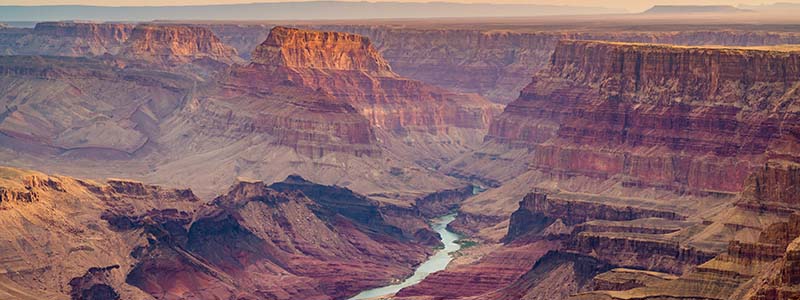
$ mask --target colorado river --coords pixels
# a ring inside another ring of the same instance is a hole
[[[433,230],[440,234],[444,248],[439,250],[426,261],[417,268],[412,276],[406,279],[401,283],[382,287],[364,291],[353,297],[349,300],[372,299],[383,299],[380,297],[389,297],[404,288],[418,283],[430,274],[445,269],[448,264],[452,259],[450,254],[462,248],[460,244],[455,243],[460,237],[446,228],[448,224],[455,219],[456,214],[450,214],[432,220],[431,226]]]

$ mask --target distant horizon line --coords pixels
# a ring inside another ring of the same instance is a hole
[[[301,3],[356,3],[379,4],[393,3],[404,4],[447,4],[470,5],[494,5],[527,6],[569,7],[580,7],[584,8],[599,7],[613,9],[624,9],[603,6],[591,5],[544,4],[534,3],[511,3],[507,2],[501,3],[494,3],[486,1],[476,2],[440,1],[407,1],[391,0],[387,1],[363,0],[282,0],[280,1],[263,1],[231,3],[188,4],[166,5],[109,5],[87,4],[35,4],[31,5],[19,4],[0,4],[0,7],[16,6],[17,7],[37,7],[68,6],[91,7],[104,7],[115,8],[138,7],[175,7],[198,6],[228,6],[241,5],[264,4]],[[779,2],[771,4],[778,4]]]

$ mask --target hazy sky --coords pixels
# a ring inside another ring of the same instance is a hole
[[[680,0],[676,1],[664,0],[660,1],[656,0],[607,0],[603,1],[589,0],[566,0],[562,1],[548,0],[475,0],[471,1],[467,0],[436,0],[439,1],[458,2],[501,3],[520,3],[565,5],[598,6],[617,8],[624,8],[633,11],[643,10],[655,4],[679,4],[710,5],[725,4],[729,5],[746,4],[756,4],[771,3],[761,0],[736,0],[732,1],[718,0]],[[44,5],[67,4],[100,5],[106,6],[177,5],[210,4],[224,4],[241,3],[264,2],[285,2],[288,0],[278,1],[238,0],[173,0],[169,1],[161,0],[0,0],[0,5]],[[427,0],[371,0],[372,2],[391,1],[418,2],[430,2]],[[786,1],[782,0],[779,2],[800,2],[800,1]]]

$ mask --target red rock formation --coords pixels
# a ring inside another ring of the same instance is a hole
[[[674,212],[627,206],[627,207],[605,204],[597,200],[567,200],[536,192],[528,195],[520,202],[520,208],[512,214],[508,232],[504,239],[505,242],[524,243],[528,240],[536,240],[550,234],[542,232],[558,220],[558,226],[565,226],[579,225],[574,227],[571,234],[561,234],[555,237],[564,240],[564,249],[592,257],[598,260],[613,265],[680,274],[688,267],[702,263],[714,257],[716,253],[699,250],[670,239],[666,235],[681,229],[681,226],[671,230],[660,231],[658,226],[663,226],[665,222],[658,220],[682,220],[686,218]],[[626,225],[625,222],[648,218],[648,223],[654,223],[653,229],[643,227],[643,223]],[[586,223],[592,220],[618,221],[605,223]],[[527,235],[526,239],[519,238]]]
[[[600,260],[613,265],[677,274],[681,274],[689,267],[703,263],[715,257],[717,253],[700,250],[693,247],[686,247],[677,242],[670,241],[656,235],[640,235],[584,232],[579,233],[568,242],[569,244],[566,248],[572,251],[592,256]]]
[[[331,32],[322,32],[276,27],[271,32],[270,36],[253,52],[251,68],[274,71],[273,76],[279,76],[307,87],[324,91],[341,100],[352,105],[376,127],[396,132],[415,130],[426,132],[445,133],[448,127],[472,129],[483,129],[488,125],[494,106],[479,97],[453,93],[415,81],[402,78],[393,73],[367,39],[356,35]]]
[[[800,42],[800,36],[792,32],[728,29],[711,30],[655,31],[631,31],[627,28],[608,32],[600,32],[593,30],[576,30],[569,28],[529,26],[528,31],[449,28],[436,29],[379,25],[317,25],[312,27],[327,31],[351,32],[370,38],[395,71],[404,76],[457,91],[475,93],[497,102],[506,103],[512,101],[529,81],[529,76],[547,65],[558,41],[564,39],[597,40],[694,45],[752,46],[794,44]],[[9,42],[0,42],[0,47],[6,47],[7,53],[24,54],[47,54],[79,56],[88,55],[116,54],[134,26],[127,24],[45,22],[39,24],[42,33],[22,32],[14,28],[2,29],[10,34]],[[270,24],[204,24],[227,44],[233,46],[243,58],[249,59],[251,51],[267,37]],[[95,37],[82,37],[77,40],[68,35],[60,38],[47,33],[57,31],[67,34],[71,32],[97,32],[110,39],[104,39],[101,44],[94,43]],[[73,27],[81,27],[75,30],[66,30]],[[112,47],[102,46],[111,43]],[[109,30],[116,27],[123,29]]]
[[[126,43],[125,48],[120,54],[121,56],[149,61],[167,63],[175,65],[205,59],[230,64],[239,60],[236,50],[222,43],[209,29],[202,27],[181,25],[151,24],[143,24],[135,27]]]
[[[629,274],[627,277],[640,284],[627,288],[617,285],[599,284],[595,290],[569,299],[628,299],[632,298],[649,299],[669,298],[712,299],[792,299],[792,284],[789,280],[780,277],[791,272],[791,246],[793,238],[785,239],[790,235],[795,237],[799,234],[798,215],[794,215],[786,222],[779,222],[762,231],[759,242],[746,242],[732,241],[724,252],[678,277],[668,278],[658,273]],[[663,278],[656,283],[646,283],[645,280],[655,275]],[[609,273],[607,277],[613,279],[619,277]],[[616,257],[626,257],[621,254]]]
[[[490,100],[506,104],[518,97],[518,92],[528,84],[531,75],[546,67],[558,41],[566,39],[585,40],[597,40],[690,45],[756,46],[794,44],[800,42],[800,35],[794,32],[774,32],[752,29],[745,30],[717,29],[691,29],[675,31],[674,26],[664,31],[643,29],[635,32],[627,28],[604,31],[589,29],[574,29],[573,23],[563,29],[557,25],[529,25],[522,29],[515,27],[507,29],[498,28],[482,29],[477,25],[471,27],[438,25],[436,30],[424,25],[407,24],[403,26],[379,25],[319,25],[313,27],[328,30],[350,32],[369,37],[396,72],[404,76],[458,91],[479,93]]]
[[[492,252],[479,261],[472,264],[456,266],[446,270],[432,274],[418,284],[403,289],[395,295],[400,298],[429,297],[436,299],[455,299],[479,295],[505,287],[521,277],[532,268],[539,258],[548,253],[554,246],[552,242],[543,241],[535,243],[513,247],[508,247]]]
[[[601,179],[622,175],[626,186],[666,188],[681,191],[711,192],[715,191],[738,192],[754,166],[764,161],[768,150],[790,153],[795,140],[789,132],[795,132],[798,115],[777,109],[796,105],[797,96],[791,87],[800,82],[800,69],[796,68],[799,55],[793,52],[685,47],[574,41],[566,41],[559,44],[553,56],[551,67],[535,77],[533,81],[491,126],[487,139],[513,145],[522,145],[534,150],[531,167],[554,174],[580,175]]]
[[[747,201],[753,201],[761,204],[770,203],[780,203],[792,207],[797,207],[800,202],[800,170],[796,163],[774,160],[767,162],[762,168],[757,168],[753,174],[749,177],[745,183],[745,187],[742,193],[742,198]]]
[[[541,191],[528,194],[519,204],[519,208],[511,215],[508,232],[504,238],[504,242],[510,242],[519,237],[530,234],[537,234],[557,220],[566,226],[574,226],[574,232],[590,231],[605,232],[619,232],[653,234],[662,234],[674,232],[683,227],[677,222],[656,222],[656,220],[685,220],[686,217],[673,211],[603,203],[608,199],[598,198],[576,199],[572,200],[561,198],[557,195],[549,195]],[[643,220],[648,218],[654,226],[648,227],[640,223],[627,224],[623,221]],[[609,222],[590,222],[595,220],[607,221]]]
[[[305,31],[278,26],[272,29],[267,39],[256,48],[251,55],[253,63],[269,65],[276,65],[291,68],[349,71],[358,70],[376,76],[395,76],[389,65],[372,46],[369,39],[358,35],[338,32]]]
[[[74,299],[149,299],[153,297],[169,299],[215,299],[235,297],[281,299],[338,299],[407,276],[433,249],[406,238],[397,228],[387,224],[373,200],[338,187],[317,185],[295,177],[274,186],[282,192],[268,188],[264,183],[240,183],[210,203],[201,203],[190,190],[173,190],[132,181],[115,179],[100,183],[0,167],[0,190],[27,190],[38,195],[38,201],[26,203],[2,201],[0,213],[9,226],[1,238],[12,242],[1,245],[2,268],[14,271],[10,276],[4,275],[0,295],[28,298],[28,292],[52,298],[66,297],[60,293],[71,293]],[[113,266],[106,268],[95,268],[90,266]]]
[[[393,278],[410,274],[411,266],[420,262],[430,250],[397,238],[395,228],[381,224],[381,219],[361,220],[368,215],[356,214],[359,203],[353,203],[353,210],[345,207],[349,202],[336,197],[362,197],[340,194],[316,194],[312,191],[326,189],[307,182],[298,190],[290,189],[299,182],[291,180],[276,186],[286,192],[269,189],[262,183],[241,183],[233,187],[228,194],[218,197],[208,206],[202,209],[187,231],[167,232],[164,225],[157,235],[159,242],[140,253],[141,260],[128,276],[127,282],[153,294],[165,294],[171,297],[197,297],[203,299],[213,299],[242,293],[277,299],[315,299],[342,298],[367,288],[384,284]],[[207,288],[210,292],[201,294],[197,288],[187,290],[183,286],[194,282]],[[316,200],[307,199],[300,190],[309,191]],[[179,276],[167,276],[172,269],[182,270]],[[376,211],[377,207],[372,205],[366,211]]]
[[[568,225],[572,225],[592,220],[626,221],[647,218],[660,218],[672,220],[682,220],[686,217],[671,211],[657,210],[633,207],[626,207],[604,204],[600,200],[588,199],[584,201],[578,200],[559,199],[558,196],[549,196],[545,193],[535,192],[527,195],[521,202],[519,210],[525,210],[535,213],[540,213],[547,218],[556,219],[560,219]]]
[[[565,299],[573,294],[589,290],[593,285],[592,278],[614,267],[607,263],[588,256],[557,251],[551,251],[539,259],[531,269],[518,279],[506,287],[480,296],[481,299],[501,299],[505,300],[520,299]]]
[[[203,90],[179,123],[196,123],[189,130],[208,136],[224,136],[229,139],[262,133],[272,137],[271,144],[293,147],[299,153],[316,158],[337,152],[349,153],[358,156],[377,156],[381,153],[376,135],[378,131],[394,135],[415,132],[440,134],[449,144],[451,138],[476,140],[486,128],[493,109],[491,104],[479,98],[452,93],[395,75],[367,39],[354,35],[331,32],[318,32],[276,27],[269,36],[253,53],[251,65],[233,67],[228,74],[219,77],[216,82]],[[451,132],[455,129],[470,131],[467,133]],[[386,137],[383,143],[397,142]]]

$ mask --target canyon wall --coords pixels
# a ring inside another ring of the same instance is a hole
[[[322,90],[355,107],[376,127],[397,132],[416,130],[444,133],[449,126],[471,129],[486,129],[495,107],[480,97],[454,93],[400,77],[392,72],[388,65],[373,47],[368,39],[356,35],[333,32],[325,32],[275,27],[268,38],[253,51],[251,67],[266,69],[278,67],[276,71],[288,79],[309,87]]]
[[[296,24],[292,26],[331,31],[348,32],[370,38],[385,59],[400,75],[461,92],[477,93],[495,102],[508,104],[518,96],[518,92],[528,84],[531,76],[546,66],[558,42],[565,39],[696,45],[751,46],[780,45],[800,43],[800,36],[796,32],[734,29],[702,30],[694,29],[679,31],[618,29],[607,32],[589,29],[578,29],[532,25],[522,29],[487,29],[458,27],[439,29],[420,26],[321,24]],[[0,30],[0,36],[9,36],[9,42],[2,44],[7,52],[18,54],[42,54],[80,56],[118,53],[135,26],[130,24],[46,22],[38,24],[35,30],[29,31],[7,28]],[[214,32],[226,44],[236,49],[242,58],[249,59],[253,50],[264,41],[274,24],[199,24]]]
[[[800,35],[793,32],[779,32],[740,30],[635,31],[621,29],[605,32],[589,29],[564,29],[529,26],[533,29],[472,29],[459,27],[440,29],[433,29],[422,26],[356,25],[317,25],[312,27],[360,34],[371,38],[398,74],[458,91],[478,93],[495,102],[508,103],[517,97],[519,91],[528,84],[531,76],[541,69],[547,67],[550,58],[559,41],[564,39],[593,40],[691,45],[758,46],[800,43]]]
[[[251,56],[253,63],[278,65],[290,68],[306,68],[328,70],[359,70],[377,76],[394,76],[388,64],[372,45],[369,39],[359,35],[337,32],[304,31],[279,26],[273,28],[266,40],[255,48]]]
[[[486,140],[529,148],[533,152],[530,167],[555,174],[579,175],[602,179],[620,176],[623,185],[700,192],[740,192],[747,177],[754,168],[772,156],[795,161],[798,114],[794,112],[798,96],[794,89],[800,80],[797,60],[800,54],[791,51],[702,48],[578,41],[563,41],[558,46],[550,67],[536,76],[532,82],[492,125]]]

